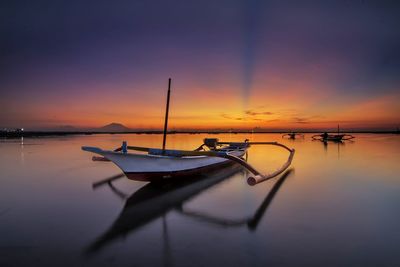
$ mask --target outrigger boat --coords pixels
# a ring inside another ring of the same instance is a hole
[[[328,134],[327,136],[323,134],[319,134],[321,135],[316,135],[312,136],[312,139],[315,140],[319,140],[325,142],[329,141],[336,142],[340,142],[348,140],[355,138],[354,136],[348,134],[330,135]]]
[[[296,139],[296,136],[300,136],[300,137],[304,138],[304,135],[302,133],[290,132],[292,133],[287,133],[282,135],[282,138],[294,139],[292,140]]]
[[[235,163],[240,164],[254,175],[248,178],[248,184],[253,185],[274,177],[285,171],[291,164],[295,151],[282,144],[275,142],[250,142],[246,140],[243,142],[220,142],[215,138],[206,138],[201,146],[193,151],[185,150],[177,150],[165,149],[167,129],[170,92],[171,79],[169,79],[163,141],[163,149],[143,147],[130,146],[124,141],[121,147],[114,150],[105,150],[95,147],[82,146],[82,150],[98,154],[102,156],[101,158],[95,157],[94,160],[100,160],[111,161],[119,167],[129,179],[141,181],[156,182],[168,179],[182,177],[199,173],[203,173],[216,168]],[[251,145],[271,145],[281,147],[289,151],[289,156],[286,162],[277,170],[269,174],[262,174],[245,161],[243,157]],[[137,153],[128,153],[128,150],[133,150]]]
[[[338,126],[338,133],[333,135],[331,134],[326,133],[326,132],[322,134],[314,135],[312,137],[313,140],[319,140],[325,142],[331,141],[334,142],[340,142],[348,140],[355,138],[353,135],[347,134],[340,134],[339,131],[339,124]]]

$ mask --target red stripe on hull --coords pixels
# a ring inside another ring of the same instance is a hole
[[[188,176],[206,174],[209,172],[219,168],[225,167],[236,163],[228,160],[227,161],[218,163],[203,167],[187,170],[180,171],[162,172],[145,172],[135,173],[133,172],[125,173],[128,179],[133,180],[139,181],[154,182],[170,179],[183,178]]]

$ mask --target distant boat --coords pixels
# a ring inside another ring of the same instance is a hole
[[[312,136],[312,139],[315,140],[319,140],[325,142],[331,141],[334,142],[341,142],[347,140],[353,139],[356,138],[352,135],[348,134],[340,134],[339,124],[338,127],[337,134],[329,134],[326,132],[321,134],[315,135]]]
[[[170,91],[171,79],[169,79],[168,87],[166,111],[163,135],[163,144],[162,149],[144,147],[128,146],[126,142],[122,142],[122,146],[113,151],[99,149],[101,148],[83,146],[82,150],[98,154],[104,158],[95,157],[96,160],[109,160],[118,166],[125,174],[128,178],[133,180],[154,182],[205,172],[226,165],[237,163],[241,165],[251,172],[254,176],[248,178],[248,183],[252,185],[276,176],[286,170],[290,165],[294,155],[294,150],[276,142],[249,142],[247,139],[243,142],[220,142],[215,138],[206,138],[201,146],[195,150],[191,151],[185,150],[175,150],[165,149],[167,131],[169,107]],[[251,145],[272,145],[281,147],[289,151],[289,156],[287,161],[281,168],[274,172],[267,175],[262,174],[246,162],[243,157]],[[128,150],[134,150],[141,153],[128,153]]]
[[[302,133],[290,132],[292,133],[287,133],[282,135],[282,138],[294,139],[292,140],[296,139],[296,136],[300,136],[300,137],[304,138],[304,135]]]
[[[315,140],[320,140],[325,142],[330,141],[335,142],[339,142],[352,139],[355,138],[354,136],[347,134],[332,135],[328,134],[329,135],[320,134],[318,135],[316,135],[312,136],[312,139]]]

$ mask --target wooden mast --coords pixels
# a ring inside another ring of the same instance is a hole
[[[165,120],[164,124],[163,139],[163,144],[162,148],[163,150],[163,154],[165,153],[166,137],[168,125],[168,118],[169,110],[170,94],[171,78],[169,78],[168,85],[167,101],[166,108]]]

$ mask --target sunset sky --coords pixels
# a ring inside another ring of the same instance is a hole
[[[170,129],[200,129],[217,128],[310,129],[335,128],[338,123],[345,129],[378,129],[393,130],[400,125],[400,1],[347,0],[343,1],[255,0],[149,1],[77,1],[15,1],[0,2],[0,127],[23,127],[29,129],[48,129],[64,125],[79,127],[99,127],[112,122],[118,122],[135,129],[162,129],[168,78],[172,78]]]

